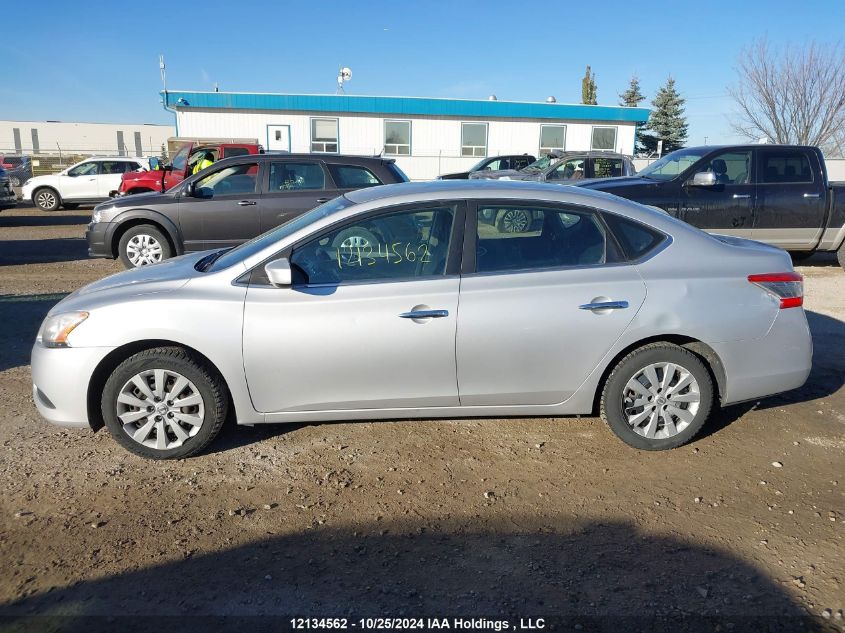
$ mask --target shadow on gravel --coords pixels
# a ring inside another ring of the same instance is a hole
[[[37,240],[16,240],[0,241],[0,266],[21,265],[81,260],[88,259],[88,247],[85,238],[49,239]]]
[[[53,305],[66,296],[66,294],[43,294],[41,295],[0,295],[0,323],[7,324],[0,329],[0,371],[29,364],[30,360],[30,352],[42,320]]]
[[[36,216],[14,215],[6,215],[0,214],[0,228],[7,227],[23,227],[30,226],[87,225],[91,220],[91,215],[42,215]]]
[[[357,624],[360,617],[481,617],[489,619],[560,618],[557,630],[612,631],[716,631],[720,630],[753,631],[821,630],[820,623],[810,618],[778,585],[749,564],[722,551],[685,542],[674,537],[647,535],[625,522],[587,523],[561,517],[527,518],[503,515],[492,523],[469,518],[451,525],[412,522],[398,525],[379,522],[350,528],[314,527],[306,532],[284,535],[283,511],[249,509],[244,517],[220,515],[219,520],[243,522],[245,531],[266,535],[251,544],[203,555],[190,553],[189,526],[165,528],[174,531],[173,550],[166,555],[187,558],[172,563],[108,575],[0,605],[0,619],[8,629],[78,631],[99,630],[98,623],[111,630],[229,630],[291,630],[285,616],[348,617]],[[232,616],[226,623],[196,616]],[[24,617],[32,614],[55,616],[45,620]],[[246,618],[260,615],[278,616],[270,619]],[[131,541],[126,547],[144,547]]]

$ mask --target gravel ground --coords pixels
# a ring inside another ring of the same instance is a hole
[[[689,446],[663,453],[638,452],[623,445],[595,418],[416,421],[227,428],[207,455],[170,463],[145,462],[121,449],[107,434],[53,428],[37,416],[30,394],[29,349],[43,315],[63,294],[122,268],[113,261],[87,259],[83,236],[90,210],[49,214],[19,209],[0,213],[0,477],[4,491],[0,505],[0,616],[39,614],[109,615],[166,614],[436,615],[715,616],[785,623],[784,616],[813,614],[815,626],[842,627],[845,604],[845,434],[845,275],[832,257],[815,257],[799,268],[806,280],[806,306],[815,344],[814,370],[802,390],[722,411],[703,436]]]

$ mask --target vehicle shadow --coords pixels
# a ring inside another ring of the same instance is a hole
[[[49,238],[37,240],[14,240],[0,241],[0,266],[25,265],[30,264],[64,262],[88,259],[88,249],[86,240],[82,238]]]
[[[346,527],[322,527],[315,516],[311,529],[290,533],[285,511],[250,509],[235,519],[261,538],[233,549],[187,554],[174,550],[167,554],[184,560],[87,579],[68,578],[69,585],[0,605],[0,615],[8,628],[30,630],[39,624],[67,632],[99,630],[98,622],[113,631],[132,623],[132,630],[290,630],[288,617],[347,617],[357,624],[360,617],[482,617],[492,619],[558,617],[564,628],[591,631],[713,631],[729,622],[736,631],[777,630],[823,630],[784,590],[755,567],[722,550],[666,535],[646,534],[627,522],[580,522],[564,516],[538,517],[509,516],[504,508],[491,519],[424,520],[401,523],[376,522]],[[171,527],[174,543],[196,542],[189,520]],[[146,550],[143,536],[131,545],[140,551]],[[211,620],[199,616],[227,616],[228,620]]]
[[[66,292],[61,294],[21,295],[0,295],[0,322],[11,326],[0,328],[0,371],[29,364],[31,349],[42,321],[53,305],[66,296]]]
[[[82,215],[78,214],[68,215],[8,215],[0,214],[0,227],[18,227],[72,225],[85,225],[91,221],[91,215]]]

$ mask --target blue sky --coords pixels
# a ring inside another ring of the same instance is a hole
[[[0,45],[4,67],[0,75],[0,119],[169,123],[173,116],[160,108],[158,54],[166,55],[169,89],[211,90],[216,81],[222,91],[334,93],[338,65],[351,66],[354,75],[346,90],[351,94],[484,98],[493,93],[501,100],[534,101],[554,94],[560,102],[579,102],[581,78],[588,63],[596,72],[599,104],[616,104],[631,75],[638,74],[648,103],[668,75],[674,76],[687,104],[691,143],[735,141],[729,122],[732,105],[726,87],[735,81],[736,57],[753,38],[766,35],[772,44],[839,41],[845,18],[845,3],[840,0],[798,2],[775,0],[722,3],[677,1],[536,2],[487,0],[483,2],[277,1],[135,2],[91,2],[84,3],[17,1],[4,3],[4,33]]]

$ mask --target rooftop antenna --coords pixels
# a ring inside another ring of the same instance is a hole
[[[161,79],[163,84],[163,88],[165,93],[167,92],[166,83],[166,66],[164,56],[163,54],[159,54],[159,66]]]
[[[350,68],[346,67],[341,67],[339,71],[337,78],[337,87],[336,94],[345,94],[344,83],[351,80],[352,72]]]

